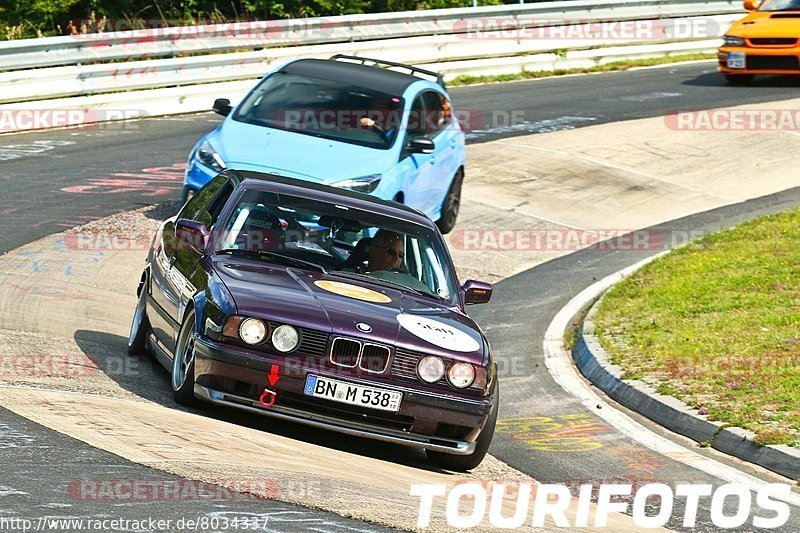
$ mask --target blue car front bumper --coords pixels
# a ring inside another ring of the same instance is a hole
[[[189,189],[195,191],[201,188],[218,174],[218,172],[198,162],[195,157],[191,157],[187,165],[187,167],[184,182],[184,190]]]

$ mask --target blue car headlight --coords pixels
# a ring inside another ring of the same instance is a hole
[[[357,192],[368,193],[372,193],[379,185],[382,176],[379,174],[374,174],[345,180],[331,184],[336,187],[347,189]]]
[[[204,140],[196,150],[195,157],[200,163],[218,172],[220,172],[226,168],[226,165],[224,161],[217,151],[212,147],[208,140]]]

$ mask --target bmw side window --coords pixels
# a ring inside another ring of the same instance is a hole
[[[226,180],[225,184],[212,201],[205,211],[205,220],[201,220],[209,229],[215,224],[228,200],[233,192],[234,188],[232,183],[230,180]]]
[[[182,218],[200,221],[209,226],[204,219],[207,214],[207,208],[212,200],[228,181],[227,176],[221,175],[215,178],[194,194],[190,200],[186,203],[179,213],[178,218]]]

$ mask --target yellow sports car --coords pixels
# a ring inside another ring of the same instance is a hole
[[[745,84],[750,82],[756,74],[800,74],[800,0],[765,0],[759,5],[757,0],[745,0],[744,7],[750,12],[746,17],[734,23],[724,37],[725,42],[718,52],[719,70],[731,84]]]

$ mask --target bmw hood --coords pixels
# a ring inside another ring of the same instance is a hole
[[[276,173],[288,177],[329,184],[348,179],[380,173],[392,166],[389,161],[391,150],[376,149],[299,133],[245,123],[229,119],[208,137],[209,142],[218,151],[229,168],[234,169]]]
[[[450,308],[438,305],[431,300],[411,293],[379,285],[247,259],[224,255],[213,257],[214,268],[230,291],[235,302],[238,314],[320,331],[379,342],[407,349],[483,365],[486,361],[487,352],[482,334],[474,322],[468,317]]]

